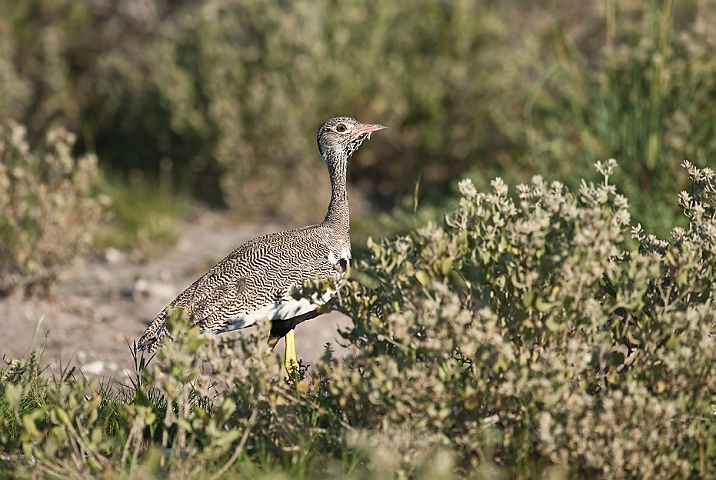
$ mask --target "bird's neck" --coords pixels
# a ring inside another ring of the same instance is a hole
[[[349,211],[347,191],[347,155],[338,154],[334,151],[330,151],[325,153],[325,159],[329,172],[331,184],[331,197],[326,216],[323,223],[332,227],[342,234],[348,235],[349,231]]]

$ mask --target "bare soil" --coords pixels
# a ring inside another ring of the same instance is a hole
[[[133,371],[133,361],[128,345],[138,338],[155,315],[179,293],[218,261],[243,242],[262,234],[280,230],[282,226],[271,224],[234,225],[215,213],[203,212],[194,220],[180,225],[178,242],[163,256],[149,261],[133,261],[126,252],[109,249],[103,254],[80,259],[65,270],[51,294],[45,298],[26,298],[19,292],[0,300],[0,355],[6,360],[22,357],[31,349],[44,350],[43,358],[55,372],[67,366],[77,366],[87,377],[100,376],[126,384],[127,375]],[[344,353],[338,329],[350,326],[350,320],[336,311],[301,324],[296,330],[297,356],[309,365],[323,354],[325,344],[330,342],[338,354]],[[32,342],[38,321],[40,321],[34,346]],[[275,350],[283,352],[282,340]]]

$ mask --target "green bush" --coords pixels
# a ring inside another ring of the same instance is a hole
[[[525,145],[528,151],[517,163],[541,174],[565,178],[589,177],[587,171],[597,158],[621,158],[622,169],[613,180],[631,201],[635,218],[664,237],[677,224],[683,226],[684,220],[674,203],[664,201],[676,185],[686,185],[686,178],[679,166],[685,158],[700,166],[707,166],[716,153],[713,128],[716,119],[710,106],[716,98],[715,35],[709,26],[714,20],[714,11],[710,2],[634,1],[550,2],[550,8],[534,8],[525,16],[533,18],[529,23],[518,23],[512,28],[523,28],[519,40],[503,48],[506,61],[498,67],[495,101],[489,107],[496,124],[505,135],[518,145]]]
[[[26,129],[23,125],[10,121],[0,125],[0,294],[6,294],[18,287],[45,289],[54,278],[59,268],[65,265],[82,252],[91,240],[103,209],[101,199],[95,195],[98,178],[97,160],[95,155],[85,155],[75,159],[71,152],[76,136],[63,129],[51,130],[41,151],[32,151],[26,137]]]
[[[445,219],[443,227],[431,223],[393,241],[369,242],[369,252],[341,285],[336,308],[352,317],[355,326],[344,333],[354,352],[339,362],[328,349],[314,370],[283,381],[279,359],[268,352],[266,323],[242,336],[203,337],[196,329],[186,331],[179,311],[169,325],[177,342],[164,345],[148,368],[142,359],[133,386],[119,396],[87,382],[43,382],[39,367],[16,361],[3,373],[0,394],[1,445],[17,472],[39,471],[58,476],[118,475],[216,478],[225,475],[255,476],[281,471],[293,477],[336,476],[425,478],[459,476],[535,478],[711,478],[715,474],[713,400],[716,390],[716,347],[713,332],[716,291],[713,280],[716,263],[716,174],[684,164],[695,189],[678,197],[690,226],[674,229],[668,243],[631,226],[627,200],[612,184],[616,161],[596,163],[602,182],[583,183],[578,192],[536,176],[529,185],[519,185],[517,202],[509,198],[507,185],[495,178],[490,193],[479,193],[469,180],[460,181],[461,205]],[[634,251],[623,248],[629,235],[640,244]],[[304,285],[302,296],[326,286]],[[31,463],[17,455],[20,446]]]
[[[584,183],[575,194],[558,182],[547,183],[540,177],[518,188],[519,205],[508,198],[506,185],[498,179],[492,182],[493,192],[479,195],[470,181],[461,181],[462,205],[446,219],[445,227],[427,226],[393,242],[373,243],[371,255],[358,264],[359,273],[342,291],[342,311],[352,316],[356,326],[347,336],[360,350],[354,359],[323,372],[331,377],[330,390],[346,422],[369,429],[404,428],[452,447],[463,469],[485,461],[484,451],[492,451],[519,476],[530,476],[551,464],[561,465],[577,479],[589,475],[604,478],[692,478],[713,476],[714,321],[715,180],[713,172],[686,165],[694,185],[694,195],[680,194],[680,203],[691,224],[688,229],[674,229],[671,243],[644,234],[640,226],[631,230],[641,246],[638,251],[623,251],[630,224],[627,199],[617,193],[611,180],[616,162],[596,163],[604,180],[597,185]]]
[[[4,117],[11,118],[16,118],[20,117],[26,104],[29,103],[30,90],[27,84],[19,74],[13,63],[14,45],[11,36],[0,27],[0,93],[0,120]]]
[[[171,8],[182,8],[182,2],[138,2],[124,3],[117,8],[108,8],[95,2],[59,0],[6,0],[0,4],[0,82],[1,102],[12,100],[12,109],[0,109],[0,119],[13,119],[27,126],[30,143],[42,140],[45,132],[61,126],[79,135],[76,152],[96,153],[104,169],[126,174],[134,169],[142,170],[148,178],[157,177],[162,159],[169,158],[177,165],[176,175],[187,174],[187,162],[202,153],[196,146],[173,135],[169,123],[169,114],[159,105],[158,96],[152,82],[152,63],[147,53],[162,20],[167,18]]]

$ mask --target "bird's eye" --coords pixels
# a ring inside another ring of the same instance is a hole
[[[340,133],[346,132],[347,128],[345,124],[339,123],[335,128],[336,131]]]

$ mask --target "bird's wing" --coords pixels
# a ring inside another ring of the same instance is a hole
[[[235,250],[180,294],[169,306],[182,308],[193,325],[198,325],[203,329],[219,332],[245,327],[263,318],[275,320],[291,318],[316,309],[316,304],[306,299],[298,301],[289,296],[291,289],[307,280],[327,277],[338,273],[333,262],[334,257],[328,246],[304,234],[290,235],[294,232],[283,232],[279,234],[268,235],[248,242]],[[139,346],[152,351],[164,335],[164,327],[168,314],[167,308],[158,315],[139,340]]]
[[[262,305],[257,308],[236,314],[232,314],[222,317],[220,326],[216,327],[205,326],[216,332],[222,332],[247,327],[260,320],[268,319],[273,321],[293,319],[314,311],[330,299],[332,292],[327,290],[321,297],[295,299],[291,295],[292,288],[301,286],[305,281],[320,278],[326,279],[332,276],[337,279],[340,273],[328,257],[319,259],[314,259],[285,272],[282,283],[277,285],[273,295],[265,299]]]

